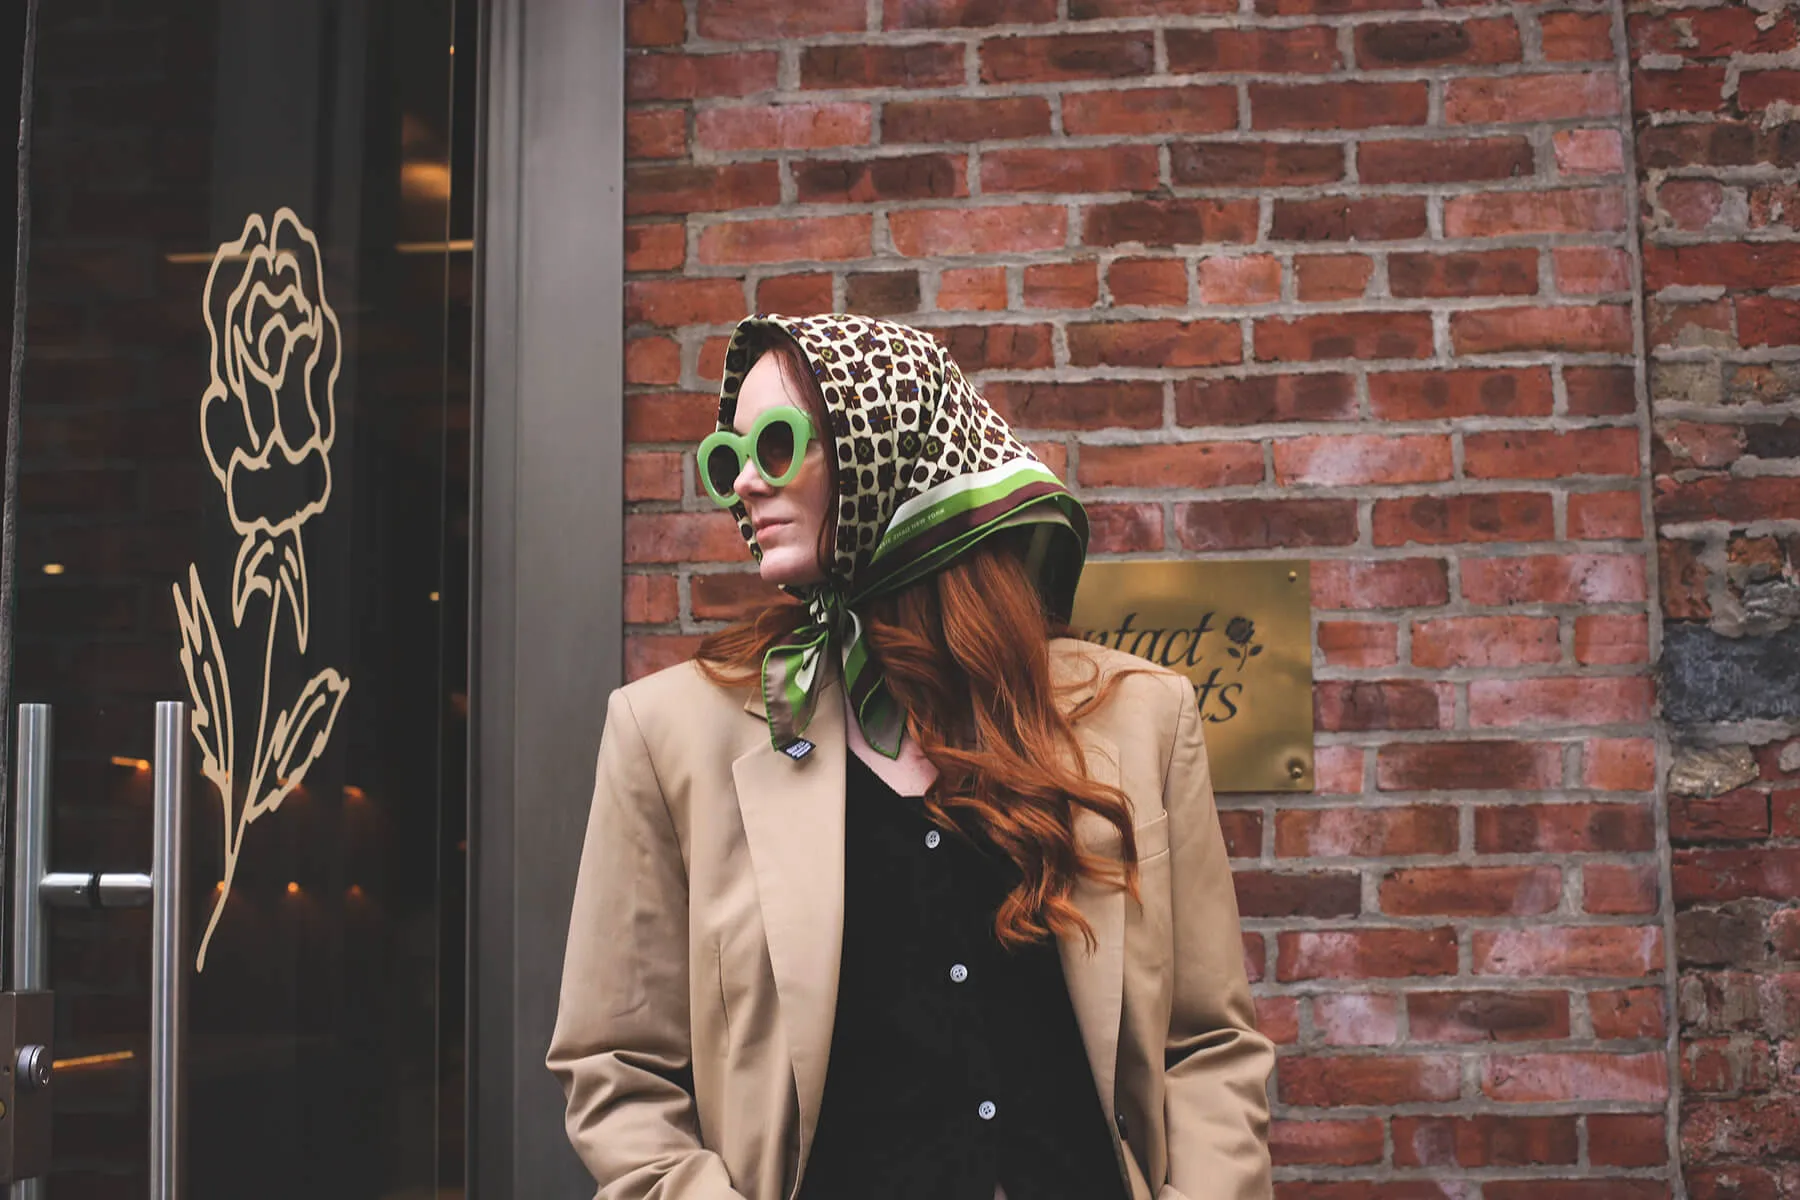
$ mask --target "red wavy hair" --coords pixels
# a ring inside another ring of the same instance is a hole
[[[998,534],[932,576],[865,605],[861,611],[869,646],[906,718],[906,729],[938,773],[924,800],[933,821],[954,832],[983,835],[1010,859],[1022,878],[997,909],[994,929],[1003,946],[1015,947],[1054,936],[1079,934],[1092,949],[1094,933],[1070,898],[1079,877],[1098,880],[1137,896],[1136,848],[1130,809],[1122,792],[1090,778],[1073,722],[1105,701],[1125,672],[1113,674],[1095,694],[1065,713],[1052,680],[1048,643],[1061,629],[1052,626],[1022,561],[1017,535]],[[780,602],[704,639],[697,654],[702,672],[727,687],[750,685],[759,677],[765,652],[794,631],[807,615],[797,605]],[[1084,854],[1077,846],[1072,824],[1081,809],[1094,813],[1119,830],[1123,853],[1119,862]]]

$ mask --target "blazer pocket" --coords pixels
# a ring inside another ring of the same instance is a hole
[[[1154,818],[1134,828],[1138,860],[1140,864],[1167,854],[1169,850],[1168,812],[1164,811]]]

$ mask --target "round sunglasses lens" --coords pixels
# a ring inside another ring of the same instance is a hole
[[[786,474],[793,465],[795,447],[793,429],[783,421],[776,421],[766,426],[759,435],[756,445],[756,453],[761,468],[767,477],[778,478]]]
[[[741,466],[740,460],[729,445],[718,445],[713,448],[707,457],[704,466],[708,481],[713,491],[721,497],[733,494],[736,478]]]

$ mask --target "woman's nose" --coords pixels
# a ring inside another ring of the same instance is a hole
[[[740,498],[748,496],[765,497],[773,491],[750,459],[746,458],[733,484],[733,490]]]

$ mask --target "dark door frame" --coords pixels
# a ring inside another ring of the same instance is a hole
[[[471,1196],[480,1199],[590,1197],[594,1186],[565,1140],[561,1091],[542,1064],[555,1014],[565,936],[606,697],[622,680],[623,443],[622,310],[624,27],[622,0],[487,0],[480,51],[483,89],[477,195],[475,500],[472,572],[470,1030],[468,1106]]]

